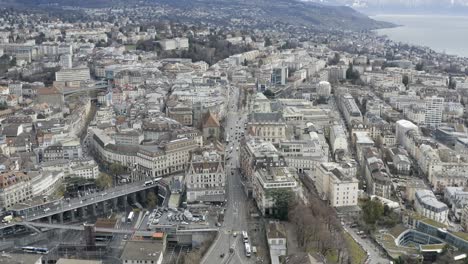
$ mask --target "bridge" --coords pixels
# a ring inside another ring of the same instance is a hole
[[[84,92],[94,91],[99,90],[106,90],[110,87],[106,84],[96,84],[96,85],[89,87],[85,87],[75,88],[77,89],[71,88],[63,89],[63,95],[66,96],[73,94]]]
[[[108,189],[104,191],[93,193],[84,197],[80,197],[67,200],[62,199],[57,201],[54,201],[32,205],[20,204],[20,206],[11,210],[15,216],[21,217],[23,222],[33,226],[33,222],[45,220],[50,224],[54,222],[63,223],[65,219],[70,221],[75,223],[77,216],[85,220],[88,214],[96,215],[109,212],[109,209],[118,209],[119,206],[124,207],[128,203],[132,204],[137,202],[139,197],[141,201],[146,201],[146,192],[157,190],[159,195],[166,201],[170,193],[167,184],[161,180],[150,184],[146,184],[142,181],[123,185]],[[22,222],[17,223],[0,224],[0,229],[14,227]]]
[[[84,225],[74,225],[56,224],[52,224],[36,222],[19,222],[18,225],[23,225],[29,227],[39,228],[56,229],[74,230],[79,231],[84,231]],[[122,229],[108,228],[96,227],[95,230],[97,232],[104,233],[127,234],[134,234],[142,236],[151,236],[155,231],[148,231],[132,229]],[[218,228],[190,228],[188,229],[181,229],[176,231],[176,233],[193,233],[200,232],[198,233],[210,232],[214,232],[218,231]],[[160,226],[163,227],[167,229],[167,226]],[[156,226],[155,229],[161,229]],[[176,225],[173,226],[175,230]]]

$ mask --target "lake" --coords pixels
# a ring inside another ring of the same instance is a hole
[[[370,17],[377,20],[391,22],[401,27],[376,30],[380,35],[387,35],[391,40],[412,44],[420,45],[429,47],[438,52],[444,52],[450,54],[461,56],[468,57],[468,17],[456,16],[417,15],[378,15]]]

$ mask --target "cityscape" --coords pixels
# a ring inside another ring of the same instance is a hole
[[[0,257],[0,264],[261,264],[309,264],[322,263],[353,264],[468,263],[468,59],[423,47],[394,41],[374,30],[397,26],[387,22],[376,21],[348,7],[293,0],[225,0],[97,1],[0,0]],[[368,2],[352,1],[356,6]]]

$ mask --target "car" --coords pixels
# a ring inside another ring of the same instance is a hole
[[[128,235],[124,235],[123,239],[126,240],[128,239]]]
[[[233,232],[233,237],[237,237],[237,232]]]
[[[217,227],[221,227],[221,223],[219,222],[217,222],[216,225]]]
[[[181,224],[185,225],[189,225],[189,223],[184,221],[182,221]]]

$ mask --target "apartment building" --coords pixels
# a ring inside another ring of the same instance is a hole
[[[264,113],[259,113],[254,112],[249,115],[249,120],[247,124],[247,131],[253,138],[260,139],[271,142],[274,144],[278,144],[282,140],[286,140],[286,128],[287,126],[281,113],[280,112]]]
[[[23,172],[17,171],[8,171],[0,174],[0,207],[6,209],[18,203],[23,202],[33,197],[33,187],[31,179],[31,176]]]
[[[415,203],[414,205],[416,212],[426,217],[438,222],[445,223],[448,221],[448,215],[449,209],[447,205],[437,200],[433,192],[429,190],[418,190],[415,194]]]
[[[358,202],[359,182],[355,175],[355,170],[351,170],[343,167],[338,163],[326,162],[318,165],[316,171],[316,180],[315,184],[318,192],[322,199],[327,200],[331,206],[335,207],[348,206],[355,206]]]
[[[187,202],[223,202],[225,199],[225,180],[226,176],[224,166],[224,156],[213,150],[210,151],[206,151],[202,153],[193,153],[187,166],[186,177]]]
[[[256,203],[258,208],[263,215],[272,215],[275,206],[273,198],[271,196],[271,191],[284,191],[289,190],[294,192],[298,185],[296,178],[296,173],[293,168],[283,167],[271,167],[259,169],[255,172],[253,184],[253,197]]]

